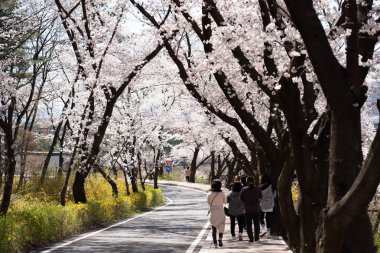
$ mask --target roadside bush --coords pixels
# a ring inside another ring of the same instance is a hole
[[[374,236],[375,242],[375,246],[376,244],[378,248],[377,249],[377,253],[380,253],[380,234],[376,233]]]
[[[161,190],[148,187],[146,191],[132,194],[129,196],[121,196],[116,198],[110,197],[103,198],[100,200],[89,200],[87,204],[74,204],[69,201],[65,207],[51,202],[44,201],[40,202],[36,199],[30,198],[26,201],[22,201],[22,198],[18,198],[11,208],[6,217],[0,217],[0,253],[10,253],[24,251],[29,248],[43,245],[61,239],[88,229],[92,227],[111,223],[124,218],[130,217],[135,213],[155,206],[164,203]]]
[[[209,179],[205,176],[196,176],[195,179],[195,183],[209,184],[207,183],[209,183]]]

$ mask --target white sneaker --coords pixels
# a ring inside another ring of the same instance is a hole
[[[267,231],[265,230],[259,233],[261,234],[258,236],[262,237],[267,234]]]

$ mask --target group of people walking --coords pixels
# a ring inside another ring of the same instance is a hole
[[[218,180],[214,180],[211,184],[211,188],[206,200],[210,206],[209,213],[209,218],[212,228],[212,234],[214,247],[223,247],[223,236],[225,228],[225,217],[224,204],[229,203],[228,212],[231,223],[231,234],[232,238],[236,238],[235,228],[237,221],[238,227],[238,240],[243,241],[243,231],[245,227],[250,242],[259,241],[260,237],[266,234],[270,237],[270,231],[272,223],[272,214],[274,206],[275,191],[268,175],[261,176],[261,183],[260,187],[255,185],[255,181],[253,177],[236,177],[230,188],[230,192],[226,195],[222,190],[222,183]],[[266,223],[266,230],[260,234],[260,226],[264,227]]]

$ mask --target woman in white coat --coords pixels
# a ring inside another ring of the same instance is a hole
[[[226,197],[225,193],[221,189],[221,182],[218,180],[213,180],[210,191],[207,196],[207,201],[210,206],[210,211],[209,220],[212,226],[212,235],[215,248],[219,246],[222,247],[223,245],[222,241],[223,235],[225,228],[225,215],[223,206],[226,202]],[[219,236],[217,242],[217,231]]]
[[[261,218],[260,216],[262,228],[263,226],[264,228],[264,217],[265,217],[267,229],[259,235],[264,236],[266,233],[269,238],[271,235],[272,217],[274,206],[274,201],[276,193],[273,187],[270,177],[266,174],[264,174],[261,179],[261,184],[260,188],[262,192],[262,198],[260,202],[261,210]]]

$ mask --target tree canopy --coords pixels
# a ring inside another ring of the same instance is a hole
[[[154,174],[156,187],[159,166],[162,159],[188,150],[191,161],[191,182],[195,178],[199,150],[212,160],[210,179],[220,174],[225,160],[229,178],[241,172],[257,176],[268,173],[278,190],[277,213],[284,226],[277,231],[287,237],[290,248],[295,252],[374,252],[374,243],[367,208],[379,184],[380,137],[372,118],[377,115],[380,102],[376,104],[379,69],[378,39],[380,35],[378,9],[380,4],[376,1],[330,0],[260,0],[256,2],[223,0],[202,0],[60,1],[27,0],[18,2],[6,1],[0,13],[0,53],[1,135],[4,140],[0,145],[5,154],[0,175],[1,181],[5,173],[0,214],[7,214],[13,188],[17,153],[28,150],[27,133],[46,118],[44,125],[53,129],[49,136],[35,136],[51,140],[49,151],[41,170],[40,184],[44,183],[53,150],[70,153],[65,170],[66,181],[61,194],[61,204],[65,204],[69,179],[74,174],[73,195],[76,203],[87,201],[84,185],[89,173],[99,171],[118,194],[113,179],[103,171],[104,167],[130,175],[133,190],[137,190],[136,181],[143,174]],[[292,202],[290,188],[295,177],[301,190],[298,208]],[[26,158],[20,162],[21,169],[25,167]],[[215,172],[216,156],[220,168]],[[61,160],[59,172],[63,173],[63,164]],[[376,99],[367,99],[368,94]]]

